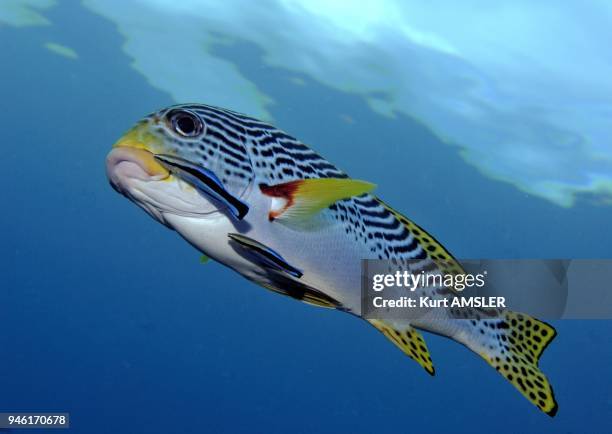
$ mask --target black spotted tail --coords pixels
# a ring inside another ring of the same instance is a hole
[[[464,341],[460,341],[479,354],[493,367],[513,385],[517,390],[542,411],[552,417],[557,413],[558,407],[552,387],[544,374],[539,367],[539,359],[542,353],[556,335],[556,331],[552,326],[525,314],[506,311],[502,319],[473,321],[474,333]]]

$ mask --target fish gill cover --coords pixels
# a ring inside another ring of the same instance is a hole
[[[594,0],[582,2],[531,2],[522,0],[453,2],[438,0],[432,2],[364,1],[355,9],[348,0],[330,2],[323,0],[282,0],[218,2],[213,0],[155,1],[83,0],[83,5],[115,22],[125,39],[124,51],[133,58],[133,65],[154,86],[171,94],[176,101],[201,101],[234,108],[261,118],[270,118],[269,107],[275,102],[241,73],[233,63],[215,54],[215,46],[242,40],[253,43],[262,51],[266,64],[301,74],[335,89],[363,97],[375,112],[392,117],[399,112],[422,122],[440,138],[461,148],[462,157],[489,177],[511,183],[519,189],[568,208],[581,193],[607,204],[612,198],[612,137],[607,133],[612,112],[612,58],[606,54],[612,30],[607,24],[612,13],[612,3]],[[16,25],[45,25],[44,11],[55,3],[50,0],[7,1],[0,9],[0,22]]]

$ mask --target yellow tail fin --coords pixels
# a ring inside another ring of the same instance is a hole
[[[484,320],[495,327],[498,337],[498,345],[477,351],[483,358],[513,385],[531,402],[551,417],[555,415],[558,409],[553,390],[547,378],[539,368],[539,358],[543,351],[556,335],[555,329],[549,325],[525,314],[507,311],[501,320]]]
[[[547,378],[538,367],[539,358],[546,347],[556,335],[555,328],[525,314],[505,311],[502,318],[474,320],[456,319],[459,332],[452,338],[462,343],[480,355],[515,387],[532,403],[551,417],[555,415],[558,409],[553,390]],[[420,333],[409,324],[399,325],[391,321],[368,319],[368,321],[406,354],[418,363],[433,376],[435,372],[434,367],[425,342]]]

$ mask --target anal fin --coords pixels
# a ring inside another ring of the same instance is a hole
[[[425,341],[422,336],[416,329],[409,325],[399,328],[391,325],[382,320],[372,319],[366,320],[376,328],[406,354],[420,365],[431,375],[435,375],[435,369]]]

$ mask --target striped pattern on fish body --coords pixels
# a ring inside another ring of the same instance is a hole
[[[310,148],[291,136],[270,125],[231,111],[203,105],[184,106],[206,119],[208,133],[214,138],[203,138],[196,154],[204,165],[218,153],[224,154],[223,161],[230,166],[223,169],[222,180],[225,184],[233,177],[250,182],[262,183],[270,185],[311,178],[349,178],[346,174]],[[416,226],[392,211],[372,195],[368,194],[359,197],[340,201],[329,207],[331,217],[341,226],[343,231],[358,244],[363,245],[361,258],[384,259],[424,259],[428,257],[426,249],[431,249],[433,253],[449,258],[447,252],[438,249],[436,243],[430,243],[431,238]],[[235,145],[237,140],[245,146],[240,148]],[[251,167],[246,166],[250,161]]]
[[[190,104],[164,109],[143,119],[117,143],[107,159],[107,172],[112,185],[162,223],[175,230],[206,255],[230,267],[249,279],[267,288],[313,304],[340,309],[359,316],[361,300],[361,259],[385,259],[407,267],[413,272],[437,270],[444,273],[463,273],[461,267],[444,247],[422,228],[393,209],[351,179],[341,170],[295,138],[268,124],[235,112],[206,105]],[[549,415],[556,414],[557,406],[550,384],[538,367],[539,356],[556,334],[551,326],[526,315],[503,311],[500,318],[458,319],[451,310],[435,309],[431,314],[410,323],[405,320],[372,320],[368,321],[430,374],[434,373],[433,363],[423,338],[417,329],[434,332],[458,341],[481,356],[507,379],[531,402]],[[222,204],[197,192],[184,182],[154,165],[142,150],[154,155],[172,155],[215,173],[227,193],[248,205],[249,210],[244,219],[238,220],[224,210]],[[362,193],[339,196],[313,216],[283,218],[286,207],[289,215],[294,204],[290,189],[284,186],[312,185],[304,195],[311,194],[300,203],[306,207],[312,206],[317,184],[324,184],[323,179],[337,179],[338,189]],[[257,256],[262,254],[284,261],[300,273],[299,277],[268,267]],[[444,297],[448,291],[444,288],[422,289],[433,297]],[[241,243],[231,242],[229,234],[236,234]],[[286,192],[288,196],[275,196],[272,192]],[[152,178],[149,182],[136,166]]]

